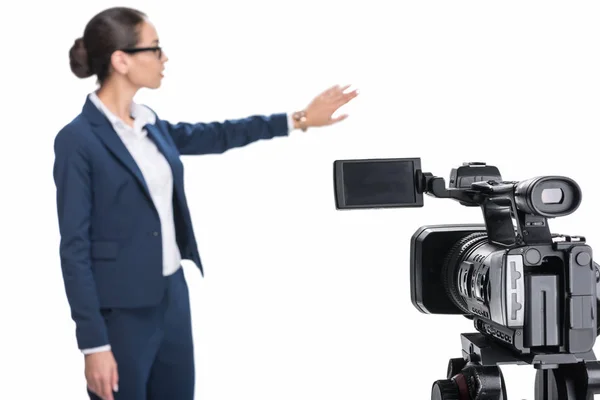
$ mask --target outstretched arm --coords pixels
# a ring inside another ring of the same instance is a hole
[[[357,89],[346,93],[345,92],[351,85],[342,86],[337,85],[329,88],[315,97],[303,111],[291,114],[280,113],[267,116],[252,116],[247,118],[208,123],[192,123],[180,122],[175,124],[162,120],[157,120],[164,130],[168,132],[179,151],[183,155],[216,154],[222,153],[232,148],[241,147],[253,142],[264,139],[269,139],[280,136],[287,136],[291,130],[332,125],[347,118],[348,114],[343,114],[334,118],[333,114],[340,108],[358,95]]]
[[[157,121],[170,135],[179,151],[183,155],[218,154],[233,148],[240,147],[262,139],[269,139],[279,136],[286,136],[289,132],[286,114],[275,114],[270,116],[253,116],[241,119],[207,123],[188,123],[184,122],[172,123],[162,120]]]

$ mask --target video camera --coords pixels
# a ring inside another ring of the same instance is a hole
[[[535,399],[592,399],[593,393],[600,393],[600,362],[596,361],[593,348],[600,329],[600,320],[597,315],[600,301],[600,266],[593,261],[593,252],[584,237],[551,234],[547,219],[569,215],[578,209],[582,199],[581,189],[573,179],[561,176],[543,176],[520,181],[504,181],[497,167],[478,162],[466,163],[451,170],[448,188],[444,179],[422,171],[420,158],[389,159],[335,160],[334,165],[335,207],[340,210],[386,208],[423,207],[425,194],[435,197],[454,199],[464,206],[482,208],[484,224],[423,225],[412,236],[410,246],[411,303],[422,313],[463,315],[473,321],[476,333],[461,333],[462,357],[449,360],[447,379],[435,381],[431,391],[431,399],[482,399],[506,400],[506,390],[499,364],[532,364],[536,369]]]

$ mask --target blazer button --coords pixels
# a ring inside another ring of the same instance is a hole
[[[153,236],[158,236],[159,233],[156,231],[154,231],[153,234]]]

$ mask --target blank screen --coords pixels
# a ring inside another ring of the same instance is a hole
[[[415,195],[415,167],[413,161],[377,161],[375,162],[364,162],[344,163],[343,168],[343,176],[345,203],[350,206],[374,205],[412,204],[416,202]]]

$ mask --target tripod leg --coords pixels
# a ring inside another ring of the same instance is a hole
[[[535,400],[594,400],[594,394],[600,394],[600,361],[592,361],[590,362],[581,362],[573,364],[564,364],[555,369],[545,370],[538,370],[536,374],[535,385]]]

